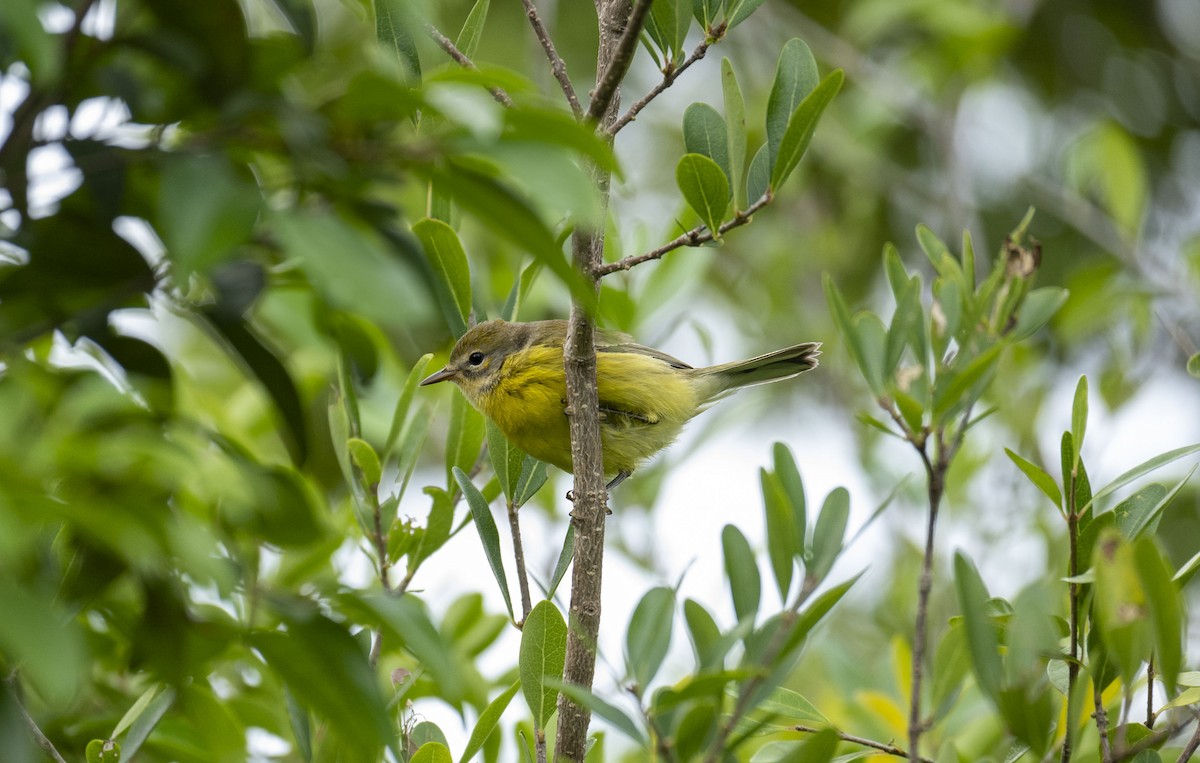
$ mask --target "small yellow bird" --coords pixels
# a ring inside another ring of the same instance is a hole
[[[630,475],[639,464],[674,441],[685,423],[711,404],[739,388],[791,378],[816,366],[820,343],[803,343],[743,361],[697,369],[661,351],[635,343],[627,334],[596,329],[597,375],[604,473],[616,476],[608,485],[610,489]],[[572,466],[563,358],[567,321],[510,322],[494,320],[475,325],[457,341],[444,368],[421,381],[421,386],[452,380],[476,408],[490,418],[512,443],[530,455],[570,473]]]

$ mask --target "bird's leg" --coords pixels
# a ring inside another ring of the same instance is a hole
[[[631,471],[620,471],[606,486],[606,490],[610,491],[621,483],[631,475]]]

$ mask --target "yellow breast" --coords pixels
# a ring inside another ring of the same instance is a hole
[[[601,404],[601,434],[606,474],[634,470],[639,463],[671,443],[678,436],[683,424],[697,412],[699,402],[690,372],[673,368],[659,359],[635,353],[600,352],[597,357],[598,392]],[[506,358],[495,385],[472,400],[514,444],[534,457],[568,471],[572,470],[568,420],[565,414],[566,389],[561,349],[539,346],[520,351]]]

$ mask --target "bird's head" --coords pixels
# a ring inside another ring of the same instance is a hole
[[[493,320],[474,326],[460,338],[452,350],[444,368],[421,381],[420,386],[429,385],[448,380],[454,382],[474,402],[493,388],[500,378],[500,371],[506,359],[516,352],[530,345],[533,338],[531,324]]]

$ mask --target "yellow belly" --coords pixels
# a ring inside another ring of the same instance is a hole
[[[605,473],[631,472],[643,461],[668,445],[678,436],[684,423],[696,414],[699,402],[690,374],[655,358],[634,353],[600,352],[597,357],[598,392],[602,410],[600,425]],[[507,358],[498,385],[474,401],[513,443],[534,457],[568,471],[572,469],[568,419],[565,413],[566,390],[561,349],[534,347]]]

